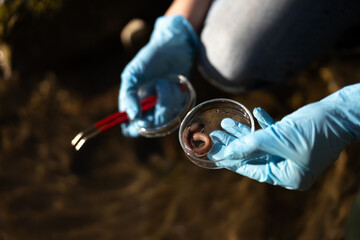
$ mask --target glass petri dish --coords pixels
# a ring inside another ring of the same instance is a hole
[[[196,100],[196,94],[194,89],[190,82],[187,78],[182,75],[171,75],[166,77],[166,80],[171,82],[181,93],[182,100],[181,104],[178,108],[172,109],[174,113],[167,122],[161,125],[152,125],[144,127],[137,124],[135,124],[140,135],[149,138],[160,137],[168,135],[178,129],[181,123],[187,112],[188,112],[194,107]],[[151,95],[156,94],[155,83],[153,82],[146,85],[141,86],[138,91],[139,99],[143,99]]]
[[[226,159],[215,160],[217,161],[211,160],[206,155],[202,156],[196,156],[190,152],[186,139],[188,129],[196,123],[201,124],[203,129],[202,132],[208,135],[215,130],[220,130],[224,131],[221,127],[221,121],[225,118],[231,118],[248,126],[249,126],[252,132],[255,130],[255,125],[253,117],[250,111],[243,105],[233,100],[224,98],[218,98],[203,102],[192,109],[184,118],[180,126],[178,135],[180,144],[187,157],[195,164],[201,167],[209,169],[216,169],[223,168],[221,162]]]

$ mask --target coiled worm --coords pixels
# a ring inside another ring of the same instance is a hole
[[[182,140],[185,148],[189,153],[197,157],[201,157],[207,154],[211,149],[213,144],[211,139],[209,135],[202,132],[204,129],[204,125],[200,123],[195,123],[190,126],[186,128],[183,134]],[[199,144],[194,144],[197,142],[202,142]]]

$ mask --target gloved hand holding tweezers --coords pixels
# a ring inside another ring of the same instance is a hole
[[[254,115],[263,129],[250,133],[250,129],[246,126],[229,118],[224,119],[221,123],[222,127],[226,132],[218,130],[211,133],[211,137],[214,143],[214,147],[208,155],[211,160],[228,159],[220,162],[223,167],[258,181],[282,186],[288,189],[306,190],[312,186],[318,176],[332,163],[337,159],[342,150],[351,142],[360,140],[360,84],[355,84],[344,88],[318,102],[307,105],[285,117],[280,121],[275,123],[271,117],[262,109],[258,108],[254,110]]]
[[[183,100],[182,94],[176,86],[167,79],[166,76],[180,74],[187,77],[193,64],[193,60],[199,41],[197,35],[188,21],[183,16],[164,16],[157,19],[151,38],[148,44],[144,46],[129,64],[125,68],[121,75],[121,86],[119,96],[119,111],[126,111],[132,122],[122,124],[122,131],[124,135],[134,137],[138,136],[138,128],[135,124],[145,127],[149,125],[160,125],[171,119],[177,109],[181,107]],[[138,95],[138,91],[141,86],[148,83],[153,83],[152,87],[156,90],[157,102],[154,111],[150,112],[143,116],[141,114],[140,100]]]

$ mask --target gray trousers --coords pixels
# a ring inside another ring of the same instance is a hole
[[[318,57],[330,48],[347,29],[360,22],[360,0],[216,0],[210,8],[201,33],[201,45],[196,66],[207,80],[226,92],[238,92],[264,88],[279,84],[289,79],[308,66]]]

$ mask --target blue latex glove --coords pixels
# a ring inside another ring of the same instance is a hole
[[[258,181],[282,186],[288,189],[306,190],[312,186],[318,176],[333,162],[337,159],[342,150],[353,141],[360,140],[360,84],[355,84],[344,88],[318,102],[307,105],[285,117],[280,121],[275,123],[267,113],[259,107],[254,110],[254,115],[263,129],[250,133],[250,129],[244,125],[228,118],[223,120],[221,126],[228,132],[214,131],[210,135],[214,142],[214,146],[208,157],[213,160],[226,159],[220,163],[223,167]]]
[[[181,97],[181,93],[175,89],[174,83],[170,82],[166,83],[167,76],[180,74],[187,77],[192,66],[195,53],[199,43],[199,39],[188,21],[181,16],[164,16],[158,18],[156,22],[149,42],[145,45],[125,68],[121,75],[121,85],[119,95],[119,111],[125,110],[131,120],[135,120],[128,124],[122,124],[122,130],[124,135],[134,137],[138,136],[136,125],[141,125],[146,126],[153,125],[157,126],[165,123],[171,119],[171,118],[181,106],[182,100],[176,100],[177,97]],[[145,84],[149,85],[153,88],[148,91],[155,91],[158,98],[158,103],[154,111],[143,116],[141,112],[140,100],[138,96],[138,88]]]

